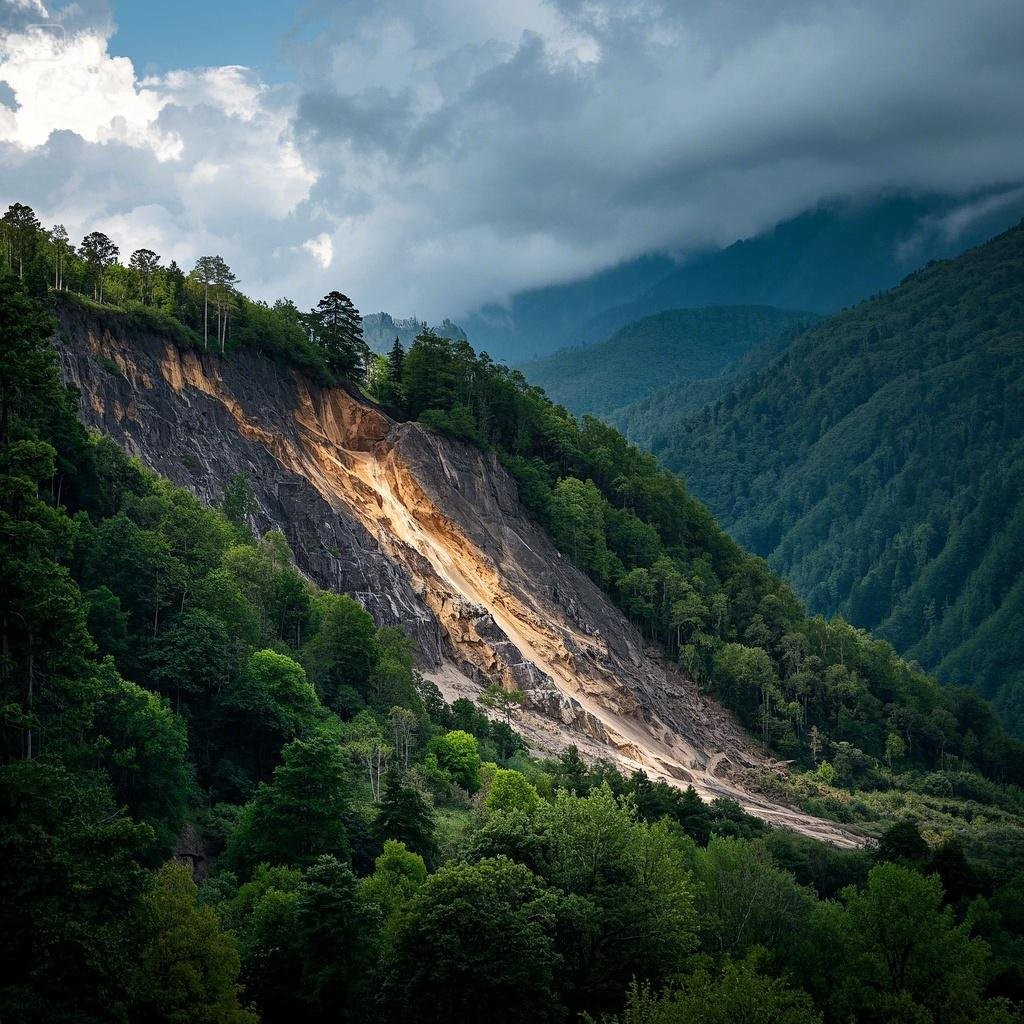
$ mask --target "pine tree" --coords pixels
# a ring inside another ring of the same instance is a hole
[[[422,856],[427,865],[435,864],[438,851],[434,836],[435,824],[431,809],[421,792],[410,782],[394,762],[385,774],[383,798],[373,828],[374,834],[381,842],[391,839],[403,842],[408,849]]]
[[[329,368],[338,375],[351,380],[360,381],[364,378],[370,357],[369,349],[363,338],[362,318],[352,302],[347,296],[335,290],[323,297],[309,316],[316,341],[325,349]]]

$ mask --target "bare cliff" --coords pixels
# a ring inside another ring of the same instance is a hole
[[[223,359],[181,349],[161,337],[101,326],[86,314],[65,306],[60,312],[58,347],[65,377],[81,392],[81,418],[160,474],[214,503],[239,471],[247,473],[256,491],[255,529],[280,528],[290,540],[299,567],[321,587],[354,594],[380,624],[401,624],[417,642],[422,667],[448,697],[472,695],[493,680],[525,692],[528,702],[518,726],[536,747],[553,751],[575,742],[584,752],[680,785],[692,784],[704,797],[729,796],[763,819],[845,846],[859,840],[836,826],[777,805],[738,786],[735,776],[777,769],[718,705],[698,693],[696,685],[649,654],[640,635],[594,584],[562,557],[520,505],[514,482],[493,455],[433,434],[418,424],[394,422],[384,411],[345,388],[323,388],[250,352]]]

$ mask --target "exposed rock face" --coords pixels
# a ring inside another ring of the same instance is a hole
[[[722,709],[699,695],[693,683],[649,656],[638,633],[592,582],[562,557],[520,506],[515,484],[494,456],[433,434],[416,424],[393,422],[383,411],[344,388],[324,389],[249,352],[221,359],[186,350],[155,336],[120,337],[65,309],[58,346],[66,379],[82,391],[81,413],[87,425],[106,433],[152,469],[213,503],[239,471],[248,473],[256,493],[255,528],[279,527],[290,540],[298,566],[322,587],[354,594],[380,624],[401,624],[416,639],[423,667],[448,696],[476,692],[492,680],[527,693],[527,706],[518,725],[535,745],[554,751],[575,742],[583,751],[682,785],[691,784],[705,796],[730,795],[760,817],[848,846],[857,839],[834,826],[769,803],[728,781],[730,774],[768,769],[769,762]]]

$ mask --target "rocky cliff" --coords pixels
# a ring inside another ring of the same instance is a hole
[[[521,508],[514,482],[493,455],[435,435],[415,423],[398,423],[349,389],[320,387],[249,352],[222,359],[182,349],[158,336],[99,326],[89,315],[69,307],[61,309],[58,345],[65,378],[81,391],[81,417],[154,470],[209,502],[218,501],[230,479],[243,470],[256,488],[255,529],[280,528],[290,540],[299,567],[321,587],[352,593],[381,624],[401,624],[416,639],[423,668],[448,697],[473,695],[492,680],[525,692],[528,701],[518,726],[536,747],[553,751],[575,742],[584,752],[680,785],[692,784],[704,797],[730,796],[763,819],[847,846],[858,840],[835,826],[773,804],[739,787],[735,777],[776,769],[724,711],[646,650],[639,634],[593,583],[563,558]]]

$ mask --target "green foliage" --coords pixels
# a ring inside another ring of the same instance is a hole
[[[494,769],[485,803],[490,811],[520,811],[529,814],[535,810],[539,801],[538,793],[523,774],[517,771],[498,767]]]
[[[213,910],[196,903],[197,888],[187,868],[168,863],[155,875],[153,888],[143,899],[143,925],[146,936],[134,965],[136,996],[133,1012],[138,1019],[173,1024],[258,1024],[255,1015],[239,1006],[239,979],[240,961],[233,937],[223,930]]]
[[[435,766],[443,777],[460,786],[469,793],[475,793],[480,787],[480,775],[481,761],[477,741],[474,736],[461,730],[453,730],[445,734],[434,738],[429,745],[427,755],[428,765]]]
[[[626,1007],[620,1016],[602,1017],[602,1024],[741,1024],[820,1024],[821,1015],[816,1012],[808,995],[778,979],[760,974],[754,962],[727,962],[719,978],[703,970],[696,972],[679,987],[669,989],[659,996],[653,995],[650,987],[633,984],[629,991]],[[583,1018],[594,1024],[592,1017]]]
[[[348,805],[348,779],[343,755],[337,743],[327,735],[315,735],[306,740],[295,739],[282,749],[282,763],[275,769],[270,783],[261,784],[251,802],[246,805],[237,827],[229,838],[225,855],[226,863],[233,869],[248,875],[261,861],[275,865],[305,867],[324,854],[348,859],[349,842],[344,820]]]
[[[558,958],[554,946],[557,904],[530,870],[503,857],[472,864],[452,864],[443,867],[416,890],[402,911],[387,958],[387,1003],[397,1019],[419,1022],[444,1022],[483,1019],[496,1022],[540,1022],[561,1020],[556,985]]]
[[[519,367],[532,382],[544,388],[554,401],[579,414],[607,415],[677,381],[691,383],[718,377],[727,365],[751,350],[768,344],[775,352],[794,331],[817,319],[810,314],[796,313],[764,306],[717,306],[708,308],[667,310],[626,325],[602,343],[576,348],[567,348]]]
[[[433,866],[437,862],[438,851],[435,835],[435,824],[432,810],[423,793],[407,776],[403,775],[397,764],[393,763],[384,777],[382,800],[373,827],[374,834],[387,848],[387,843],[397,841],[414,854],[419,856],[429,865]]]
[[[1024,465],[1024,420],[1018,387],[1024,369],[1021,324],[1024,227],[1019,226],[956,259],[927,266],[893,290],[827,320],[795,341],[779,356],[693,417],[667,415],[658,405],[653,450],[684,477],[742,544],[768,558],[816,612],[841,615],[881,636],[948,682],[972,687],[995,700],[1007,724],[1019,724],[1021,644]]]

